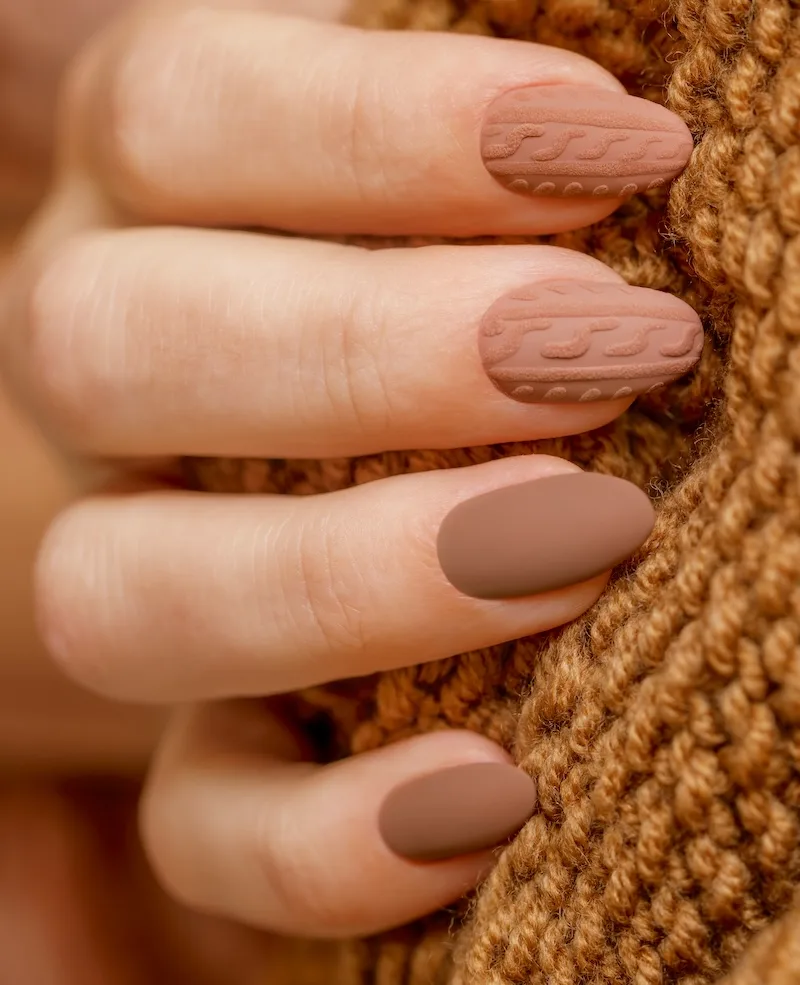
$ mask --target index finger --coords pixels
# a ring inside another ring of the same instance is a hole
[[[189,9],[147,17],[106,47],[73,109],[84,116],[83,151],[113,197],[130,211],[150,221],[279,228],[308,233],[431,234],[455,236],[554,232],[590,224],[610,213],[624,197],[666,182],[684,167],[693,144],[688,130],[678,117],[654,103],[628,96],[614,78],[594,63],[571,52],[515,41],[455,35],[377,32],[266,15],[254,10]]]

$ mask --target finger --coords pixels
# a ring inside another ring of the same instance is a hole
[[[423,736],[324,767],[281,759],[273,750],[288,743],[282,728],[256,708],[234,704],[187,712],[176,722],[155,765],[143,801],[141,816],[144,840],[156,872],[171,892],[188,905],[281,933],[318,937],[340,937],[369,934],[408,922],[467,893],[495,861],[492,850],[526,822],[535,802],[535,784],[496,745],[471,732],[444,732]]]
[[[319,497],[227,497],[204,494],[174,493],[97,498],[74,506],[51,528],[38,563],[37,591],[41,632],[62,667],[85,685],[115,697],[162,702],[288,692],[304,686],[441,658],[542,631],[577,617],[597,599],[611,566],[627,558],[648,536],[654,517],[647,497],[632,484],[614,478],[583,473],[560,459],[535,456],[512,458],[470,468],[399,476]]]
[[[605,265],[574,252],[547,247],[439,247],[371,252],[335,245],[238,234],[161,229],[98,234],[68,244],[17,278],[16,314],[10,319],[20,388],[34,402],[38,416],[64,445],[87,454],[123,456],[226,455],[272,457],[325,457],[418,447],[447,448],[540,438],[592,430],[622,413],[636,396],[686,372],[698,357],[704,340],[698,316],[680,299],[651,290],[629,287]]]
[[[75,73],[67,120],[77,135],[73,163],[93,170],[124,209],[154,222],[271,227],[310,233],[433,233],[453,236],[553,232],[590,224],[612,212],[621,198],[668,180],[683,168],[693,145],[686,125],[663,107],[627,96],[618,82],[599,66],[574,53],[518,42],[460,35],[379,32],[206,7],[139,18],[127,35],[119,32]]]

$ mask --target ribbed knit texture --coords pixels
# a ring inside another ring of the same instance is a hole
[[[305,694],[298,709],[323,715],[333,726],[330,752],[362,751],[417,732],[454,725],[479,730],[506,744],[538,783],[538,811],[508,849],[470,907],[372,941],[344,945],[328,980],[345,985],[707,985],[784,985],[800,981],[800,920],[790,908],[800,877],[800,114],[800,4],[795,0],[652,0],[363,0],[353,17],[365,26],[479,32],[528,39],[581,51],[612,71],[633,94],[665,101],[688,122],[698,141],[690,167],[667,193],[637,197],[594,228],[546,240],[598,256],[633,284],[673,292],[694,305],[706,321],[708,345],[693,377],[641,400],[614,426],[571,439],[447,452],[409,452],[324,462],[192,463],[201,487],[230,490],[313,493],[400,473],[473,463],[532,450],[567,456],[586,468],[625,477],[651,492],[660,513],[654,536],[588,615],[565,629],[541,638]],[[303,985],[302,967],[286,980]]]

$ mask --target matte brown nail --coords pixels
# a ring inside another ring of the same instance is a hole
[[[648,536],[654,523],[654,511],[648,498],[639,488],[624,480],[595,473],[575,472],[501,488],[460,503],[444,519],[438,537],[438,560],[447,579],[464,594],[481,599],[501,599],[535,595],[579,583],[609,570],[633,554]]]
[[[510,190],[526,195],[555,196],[625,197],[662,186],[685,168],[693,148],[692,134],[678,116],[654,102],[602,89],[567,85],[546,85],[521,88],[504,93],[492,103],[486,117],[481,138],[481,152],[488,171]]]
[[[397,855],[415,861],[431,861],[450,858],[496,846],[514,834],[530,816],[535,806],[536,794],[534,783],[527,774],[510,764],[494,763],[478,763],[452,767],[413,779],[392,791],[382,805],[379,816],[379,830],[386,845]]]
[[[698,360],[704,343],[701,320],[690,306],[670,294],[623,284],[573,280],[553,280],[531,284],[502,297],[490,308],[482,322],[479,339],[480,356],[488,376],[501,391],[516,400],[529,403],[550,402],[572,403],[627,398],[655,390],[686,373]]]

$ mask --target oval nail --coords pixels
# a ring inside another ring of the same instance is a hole
[[[678,115],[651,101],[599,88],[568,85],[545,85],[520,88],[506,92],[490,104],[481,135],[481,152],[486,169],[510,191],[533,196],[586,196],[596,198],[622,198],[663,186],[685,168],[693,149],[693,136]]]
[[[620,283],[558,279],[528,284],[499,299],[488,311],[480,328],[479,349],[483,366],[495,386],[512,399],[530,403],[552,402],[571,403],[630,398],[659,388],[689,371],[698,362],[703,346],[702,323],[692,307],[673,295]]]
[[[446,516],[440,528],[437,545],[440,565],[446,578],[464,594],[481,599],[498,599],[532,596],[583,582],[614,567],[634,553],[649,536],[654,522],[654,510],[647,496],[636,486],[624,480],[600,474],[579,472],[559,475],[497,489],[460,503]]]
[[[386,846],[396,854],[413,861],[432,861],[450,858],[494,847],[513,835],[532,814],[536,801],[535,785],[529,776],[511,764],[495,763],[474,763],[452,767],[413,779],[398,787],[386,797],[379,814],[379,829]]]

